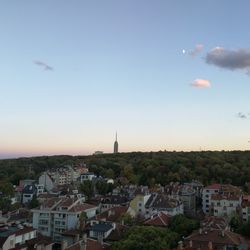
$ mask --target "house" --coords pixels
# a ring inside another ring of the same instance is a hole
[[[40,236],[38,235],[37,230],[31,227],[22,226],[21,224],[17,225],[13,225],[7,226],[0,228],[0,249],[2,250],[17,249],[27,250],[25,249],[31,249],[28,247],[32,246],[32,241],[36,241],[36,250],[38,246],[43,246],[45,250],[52,250],[52,246],[53,244],[51,240],[49,239],[45,239],[48,241],[42,243],[40,240],[41,240]]]
[[[229,184],[221,184],[215,183],[204,188],[202,192],[202,209],[205,214],[209,214],[210,213],[211,205],[211,199],[212,195],[217,194],[223,195],[226,196],[232,196],[239,195],[241,194],[241,190],[239,188]]]
[[[78,241],[71,245],[67,245],[69,244],[65,241],[63,242],[61,250],[96,250],[104,250],[109,248],[109,244],[101,242],[99,239],[99,241],[94,239],[86,238],[86,235],[85,238],[82,239]]]
[[[212,194],[210,200],[210,210],[212,215],[221,217],[224,216],[230,218],[234,215],[237,214],[239,214],[241,210],[242,197],[240,193],[238,194],[227,194],[215,193],[217,194]]]
[[[43,185],[45,191],[46,190],[48,192],[50,192],[56,185],[55,181],[54,180],[51,175],[47,172],[45,172],[40,176],[38,181],[39,185]]]
[[[137,190],[135,197],[131,200],[130,205],[128,211],[129,214],[133,217],[138,217],[136,216],[143,217],[144,217],[146,213],[146,204],[148,201],[151,195],[146,191],[142,190],[144,191],[138,192]]]
[[[250,221],[250,195],[243,195],[242,198],[242,202],[241,206],[242,210],[241,209],[242,214],[242,218],[244,222]]]
[[[23,190],[22,193],[22,203],[25,204],[29,203],[32,199],[37,193],[37,189],[35,185],[33,184],[29,185],[26,185]]]
[[[163,194],[153,193],[155,194],[151,194],[151,195],[147,202],[145,206],[146,210],[146,216],[144,217],[148,218],[152,215],[154,214],[162,211],[165,212],[171,216],[174,216],[178,214],[183,214],[184,210],[183,209],[183,203],[179,200],[174,198],[170,198],[170,197],[164,194]]]
[[[91,221],[91,226],[89,230],[89,237],[97,239],[102,240],[107,238],[115,228],[115,223],[105,222],[97,222]]]
[[[96,175],[94,173],[90,172],[86,172],[86,173],[80,175],[80,182],[83,182],[87,180],[92,181],[95,177],[96,179]]]
[[[204,230],[200,229],[200,230],[194,232],[189,236],[184,239],[184,248],[181,249],[191,249],[189,250],[201,249],[199,250],[207,249],[211,250],[216,249],[238,249],[245,250],[249,249],[250,245],[250,241],[242,236],[236,233],[232,232],[228,230]]]
[[[121,222],[122,218],[122,217],[128,210],[128,206],[116,206],[118,207],[113,207],[95,216],[95,220],[103,221],[116,222]]]
[[[126,196],[116,195],[106,195],[108,196],[104,196],[101,201],[101,213],[113,207],[122,206],[127,206],[129,202],[128,198]]]
[[[79,198],[73,198],[65,197],[61,198],[57,197],[55,198],[50,198],[46,200],[37,208],[31,210],[33,214],[33,219],[32,221],[33,227],[37,229],[42,235],[52,237],[56,242],[60,242],[62,237],[61,234],[62,232],[73,229],[77,229],[79,226],[79,219],[82,212],[84,212],[87,218],[90,218],[96,215],[97,207],[89,204],[85,203],[83,198],[77,199]]]
[[[144,222],[143,224],[146,226],[150,226],[163,227],[168,227],[170,223],[172,216],[171,216],[168,214],[164,212],[160,212],[158,213],[153,215],[145,221]]]

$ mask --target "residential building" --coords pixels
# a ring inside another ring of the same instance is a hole
[[[184,247],[181,247],[181,249],[195,250],[202,249],[207,249],[211,250],[216,249],[236,249],[245,250],[249,249],[250,245],[250,241],[242,236],[236,233],[232,232],[228,230],[205,230],[200,229],[200,230],[194,232],[189,236],[184,239]]]
[[[80,182],[83,182],[87,180],[92,181],[95,177],[96,179],[96,175],[94,173],[90,172],[86,172],[86,173],[80,175]]]
[[[170,223],[172,216],[171,216],[168,214],[164,212],[161,212],[154,214],[143,223],[145,226],[149,226],[164,227],[168,227]]]
[[[185,184],[186,185],[182,185],[179,192],[179,198],[183,203],[184,213],[188,215],[194,215],[196,211],[196,191],[191,185]]]
[[[218,193],[216,194],[212,194],[210,200],[211,204],[210,205],[210,211],[212,215],[222,217],[224,216],[230,218],[234,215],[240,213],[241,209],[242,198],[241,194],[233,194],[235,195],[227,194],[222,194]]]
[[[38,181],[39,185],[43,185],[44,189],[48,192],[50,192],[54,187],[55,189],[56,184],[54,180],[51,175],[47,172],[43,172],[41,176],[40,176]]]
[[[42,241],[41,243],[42,237],[38,235],[37,230],[31,227],[22,226],[20,223],[19,225],[15,225],[5,226],[2,228],[0,228],[0,249],[2,250],[17,249],[27,250],[25,249],[35,249],[35,248],[29,248],[33,245],[32,242],[36,242],[36,249],[40,249],[38,247],[41,249],[42,246],[44,250],[52,250],[52,246],[53,244],[51,240],[47,238],[43,238],[43,243]]]
[[[204,188],[202,194],[202,209],[205,214],[209,214],[211,211],[210,212],[211,206],[211,198],[213,194],[217,194],[229,196],[229,195],[233,195],[232,196],[241,194],[241,190],[239,188],[229,184],[220,184],[217,183],[213,184]]]
[[[102,198],[101,203],[101,213],[111,208],[121,206],[127,206],[129,202],[128,198],[126,196],[116,195],[110,195]]]
[[[183,214],[184,212],[183,205],[182,201],[179,200],[174,198],[170,198],[170,197],[164,194],[161,194],[156,193],[152,194],[145,205],[146,211],[146,216],[144,217],[148,218],[152,216],[153,214],[161,212],[165,212],[171,216],[174,216],[178,214]]]
[[[45,200],[37,209],[32,209],[33,217],[33,227],[37,229],[43,235],[52,237],[55,241],[59,242],[61,239],[61,233],[67,230],[76,229],[79,225],[79,218],[81,213],[85,212],[88,219],[96,215],[97,207],[89,204],[85,203],[83,198],[77,199],[79,198],[71,198],[65,197],[63,198],[52,198]]]
[[[243,195],[242,200],[242,218],[244,222],[246,222],[250,221],[250,195]]]
[[[29,203],[32,199],[37,193],[37,189],[35,185],[33,184],[29,185],[26,185],[23,190],[22,193],[22,203],[25,204]]]

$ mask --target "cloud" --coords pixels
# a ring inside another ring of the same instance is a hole
[[[189,55],[193,57],[197,56],[202,50],[203,50],[204,46],[203,44],[197,44],[194,49],[189,52]]]
[[[41,61],[34,61],[34,65],[35,64],[38,66],[43,67],[44,71],[45,70],[53,71],[53,67],[52,67],[45,63]]]
[[[198,88],[207,88],[211,86],[211,85],[210,81],[203,79],[198,79],[194,80],[191,84],[191,86]]]
[[[241,119],[246,119],[247,117],[248,116],[240,112],[238,112],[236,116]]]
[[[226,69],[233,70],[243,70],[247,72],[248,73],[250,73],[250,49],[242,49],[232,50],[226,49],[222,47],[216,47],[209,51],[205,57],[206,63],[215,65],[215,66]]]

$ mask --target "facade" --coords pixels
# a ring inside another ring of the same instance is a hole
[[[246,222],[250,221],[250,195],[243,195],[242,198],[242,218],[244,222]]]
[[[241,203],[242,203],[241,199],[241,195],[227,195],[217,194],[213,194],[211,197],[211,203],[210,207],[211,213],[215,216],[223,217],[224,216],[229,218],[236,214],[240,212]]]
[[[202,194],[202,206],[203,212],[206,214],[210,214],[208,213],[218,216],[225,216],[223,215],[229,216],[234,212],[236,212],[236,208],[241,206],[241,201],[242,193],[240,189],[239,188],[229,184],[213,184],[209,186],[204,188]]]
[[[105,196],[101,201],[101,208],[100,206],[101,213],[102,213],[114,207],[125,206],[127,206],[129,202],[126,196],[116,195],[111,195],[109,196]]]
[[[37,193],[37,189],[35,185],[33,184],[29,185],[26,185],[23,190],[22,195],[22,203],[25,204],[29,203],[32,199],[34,195],[35,196]]]
[[[146,204],[150,197],[150,194],[146,193],[138,193],[130,203],[130,208],[129,206],[128,213],[133,217],[140,216],[144,217],[146,214]]]
[[[184,210],[182,201],[181,201],[177,199],[168,197],[167,195],[155,193],[156,194],[152,194],[148,200],[145,206],[146,210],[146,218],[148,218],[154,214],[161,212],[164,212],[171,216],[174,216],[178,214],[183,214]]]
[[[181,187],[179,193],[179,197],[180,199],[183,203],[184,213],[188,215],[192,215],[195,214],[196,210],[196,190],[192,187],[187,184],[182,186]]]
[[[48,172],[45,172],[40,176],[38,181],[39,185],[43,185],[45,190],[48,192],[50,192],[56,185],[54,181],[51,176],[50,176]]]
[[[46,236],[52,237],[55,241],[59,242],[61,239],[61,233],[67,230],[74,229],[78,228],[79,224],[79,218],[81,213],[85,212],[88,219],[96,215],[97,207],[89,204],[83,203],[84,199],[70,198],[65,198],[52,198],[48,199],[41,204],[40,207],[32,210],[33,216],[33,227],[37,229],[40,233]]]
[[[95,177],[96,179],[96,175],[94,173],[90,172],[85,172],[87,173],[81,174],[80,178],[80,182],[83,182],[87,180],[92,181]]]
[[[50,239],[41,237],[37,234],[37,230],[33,229],[35,228],[23,226],[19,224],[18,226],[15,225],[7,226],[0,230],[0,250],[19,249],[25,250],[30,249],[34,249],[52,250],[52,246],[53,244]],[[35,248],[33,243],[35,243],[36,247],[37,248]]]

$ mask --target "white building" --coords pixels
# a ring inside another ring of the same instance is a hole
[[[80,181],[82,182],[87,180],[92,181],[94,177],[95,179],[96,177],[96,175],[95,174],[91,172],[89,172],[82,174],[80,177]]]
[[[45,172],[40,176],[38,181],[39,185],[43,185],[45,190],[49,192],[53,189],[56,185],[52,177],[46,172]]]
[[[225,195],[223,196],[233,195],[231,196],[239,195],[241,194],[241,190],[239,188],[229,184],[213,184],[209,186],[208,186],[203,189],[202,196],[202,207],[203,211],[205,214],[209,214],[211,211],[211,199],[212,195],[216,194]]]
[[[229,218],[236,214],[236,213],[240,211],[240,209],[242,201],[241,195],[229,195],[213,194],[211,197],[211,214],[212,212],[214,216],[223,217],[229,217]]]
[[[81,213],[85,211],[87,218],[95,216],[96,214],[97,207],[89,204],[83,203],[84,199],[60,198],[50,198],[45,201],[41,204],[39,208],[32,210],[33,216],[33,227],[37,229],[42,235],[52,237],[55,241],[59,242],[61,239],[61,233],[67,230],[73,229],[77,229],[79,224],[79,218]]]
[[[169,196],[163,194],[153,193],[155,194],[151,194],[150,198],[148,200],[145,206],[146,210],[146,216],[144,217],[148,218],[155,214],[160,212],[164,212],[169,215],[172,216],[185,213],[184,212],[184,207],[182,201],[178,199],[174,198],[170,198]]]

